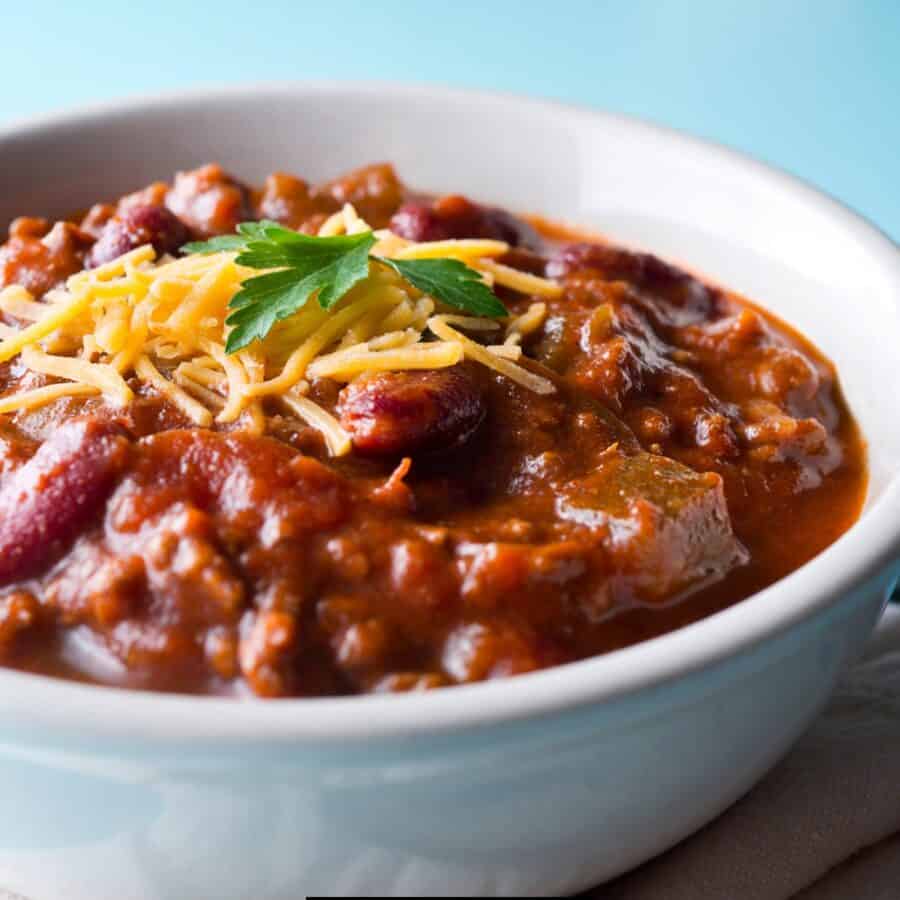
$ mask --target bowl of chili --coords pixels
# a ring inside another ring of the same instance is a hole
[[[0,783],[24,812],[0,831],[0,883],[36,896],[266,896],[342,893],[562,894],[613,876],[684,838],[743,793],[782,755],[823,704],[842,667],[860,651],[898,575],[900,440],[891,396],[898,381],[900,262],[895,245],[849,211],[798,181],[724,149],[633,120],[531,100],[422,87],[306,84],[237,88],[123,103],[22,124],[0,132],[0,162],[15,177],[0,204],[10,237],[0,250],[3,378],[0,587]]]

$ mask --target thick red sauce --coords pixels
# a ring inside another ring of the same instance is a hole
[[[191,427],[178,411],[145,387],[124,413],[96,400],[63,400],[35,412],[0,417],[0,663],[21,669],[124,686],[207,693],[251,692],[265,697],[422,689],[521,673],[609,651],[672,630],[739,601],[797,568],[835,540],[858,517],[866,486],[865,451],[830,364],[807,341],[769,314],[658,259],[601,243],[561,243],[560,234],[452,196],[431,201],[405,192],[390,166],[380,164],[317,187],[280,173],[253,191],[212,165],[91,210],[77,222],[16,221],[0,251],[0,286],[21,283],[38,296],[73,273],[150,241],[161,252],[173,252],[188,238],[227,233],[248,217],[266,217],[310,233],[347,200],[370,222],[416,240],[493,236],[514,245],[505,263],[559,280],[565,288],[540,329],[525,342],[526,364],[554,381],[556,392],[541,397],[474,363],[426,373],[397,373],[340,385],[324,379],[312,385],[313,398],[339,416],[355,440],[350,457],[330,459],[319,434],[271,408],[266,437]],[[35,387],[40,379],[13,362],[0,368],[2,394]],[[532,298],[503,295],[513,314],[526,310]]]

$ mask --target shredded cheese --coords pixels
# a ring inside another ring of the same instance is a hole
[[[243,406],[243,400],[248,384],[246,373],[238,358],[227,354],[223,345],[210,340],[201,339],[200,345],[202,350],[210,355],[222,368],[228,383],[227,401],[225,406],[216,418],[219,423],[228,423],[236,421],[240,417]]]
[[[0,397],[0,413],[10,413],[38,408],[62,398],[97,395],[101,393],[99,389],[91,385],[70,383],[58,383],[22,392]]]
[[[487,345],[486,349],[495,355],[514,361],[518,361],[522,355],[522,348],[515,344],[505,343],[497,345]]]
[[[293,391],[281,395],[281,400],[287,408],[305,422],[318,430],[322,435],[331,454],[335,456],[340,456],[348,454],[353,446],[350,436],[341,426],[337,419],[317,404]]]
[[[22,352],[25,348],[38,342],[77,317],[89,307],[91,298],[87,292],[83,292],[80,296],[75,296],[69,304],[59,304],[56,308],[50,307],[49,311],[42,318],[18,333],[0,342],[0,363],[8,361]]]
[[[346,220],[343,209],[331,215],[320,227],[318,233],[319,237],[333,237],[346,233]]]
[[[136,374],[144,381],[149,384],[198,425],[204,427],[211,427],[213,418],[209,410],[174,383],[163,377],[150,359],[145,355],[141,355],[135,365]]]
[[[244,369],[249,383],[253,384],[263,382],[265,364],[252,350],[246,349],[237,354],[239,360]],[[254,434],[259,435],[265,434],[266,424],[262,402],[258,399],[253,399],[246,406],[244,412],[248,422],[245,429]]]
[[[558,298],[562,293],[562,286],[554,282],[488,259],[479,259],[476,265],[479,270],[491,276],[495,285],[501,285],[521,293],[545,297],[551,299]]]
[[[46,306],[31,299],[31,294],[24,288],[18,285],[12,285],[0,291],[0,309],[15,318],[32,322],[43,318],[46,312]]]
[[[23,348],[21,356],[24,363],[31,371],[97,387],[115,406],[126,406],[134,399],[133,393],[119,373],[110,365],[103,363],[91,363],[83,359],[50,355],[33,346]]]
[[[428,327],[438,337],[449,342],[455,341],[461,344],[466,357],[479,362],[538,394],[548,394],[554,391],[553,383],[545,378],[536,375],[508,360],[491,352],[482,345],[470,339],[451,326],[460,322],[461,317],[442,315],[429,318]]]
[[[308,374],[313,377],[327,377],[344,383],[365,372],[444,368],[454,365],[462,360],[463,348],[456,342],[439,341],[420,345],[378,350],[371,347],[371,342],[363,344],[320,357],[308,367]]]
[[[181,362],[174,372],[176,377],[180,373],[194,382],[209,388],[219,389],[226,380],[223,374],[207,364],[197,360],[190,362]]]
[[[201,275],[162,326],[161,332],[181,336],[187,329],[199,327],[201,319],[220,313],[227,307],[227,303],[239,287],[240,279],[236,267],[231,259],[227,257]]]
[[[219,412],[224,406],[225,401],[221,395],[215,391],[210,389],[192,378],[180,366],[173,372],[173,380],[188,393],[200,401],[203,405]]]
[[[335,417],[308,397],[309,379],[325,378],[344,383],[368,372],[443,368],[470,358],[539,394],[554,391],[552,383],[517,364],[522,356],[521,340],[542,326],[547,304],[535,301],[526,312],[505,321],[454,315],[385,266],[373,266],[369,276],[327,311],[314,302],[274,326],[265,338],[237,354],[226,354],[228,305],[245,279],[259,273],[236,264],[234,252],[157,259],[152,247],[144,245],[100,267],[75,274],[38,301],[23,287],[14,285],[0,290],[0,310],[7,318],[0,326],[0,363],[17,358],[25,368],[58,381],[44,386],[0,396],[0,415],[34,409],[62,399],[101,396],[120,408],[133,402],[136,385],[143,383],[162,396],[198,427],[226,425],[261,435],[267,429],[266,403],[277,400],[296,417],[319,431],[332,455],[348,454],[353,442]],[[384,230],[376,232],[376,254],[401,259],[455,258],[478,270],[486,282],[541,299],[557,298],[562,290],[557,284],[496,262],[510,247],[500,240],[466,239],[414,243]],[[319,236],[362,233],[370,227],[348,203],[324,222]],[[487,337],[497,331],[498,340],[481,343],[463,332]]]
[[[451,258],[463,260],[480,260],[484,257],[499,256],[509,250],[509,245],[501,241],[482,239],[449,239],[440,241],[410,244],[396,251],[393,256],[398,259],[418,259]]]
[[[508,323],[506,336],[504,344],[515,346],[520,344],[522,339],[540,328],[546,318],[547,308],[545,303],[540,302],[531,304],[528,310],[520,316],[512,318]]]

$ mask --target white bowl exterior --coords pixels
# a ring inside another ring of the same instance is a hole
[[[860,650],[895,578],[900,514],[896,476],[900,454],[896,388],[900,383],[900,261],[888,242],[822,196],[725,151],[627,120],[526,101],[422,88],[296,86],[215,93],[80,114],[0,134],[0,168],[10,174],[0,198],[0,222],[22,211],[52,214],[119,192],[213,157],[250,180],[281,167],[318,179],[375,158],[390,158],[416,188],[462,190],[480,198],[579,222],[680,260],[752,296],[807,332],[837,361],[851,404],[872,444],[873,480],[865,519],[821,558],[748,602],[675,634],[604,658],[510,681],[421,697],[238,705],[93,690],[0,672],[0,794],[18,814],[0,818],[0,884],[39,900],[98,898],[292,898],[306,894],[543,894],[570,891],[615,874],[678,841],[737,798],[780,756],[822,706],[844,662]]]
[[[556,896],[571,893],[611,877],[666,849],[707,822],[744,793],[782,755],[824,703],[847,659],[860,649],[881,610],[888,578],[861,587],[841,606],[714,668],[630,698],[535,719],[439,736],[307,747],[248,742],[241,747],[172,742],[163,750],[127,740],[108,745],[90,738],[31,733],[26,740],[14,726],[0,727],[0,797],[17,814],[0,817],[0,884],[36,900],[184,900],[295,899],[300,896]]]

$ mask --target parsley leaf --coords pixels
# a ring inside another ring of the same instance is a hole
[[[226,352],[233,353],[266,336],[276,323],[292,315],[304,306],[314,294],[323,309],[329,309],[357,284],[369,276],[369,259],[391,268],[410,284],[442,303],[475,315],[497,317],[508,315],[507,310],[482,280],[479,273],[455,259],[396,260],[369,255],[376,240],[372,232],[330,237],[318,237],[301,234],[268,220],[238,224],[236,234],[216,237],[204,242],[189,243],[182,248],[183,253],[202,254],[236,252],[236,264],[269,272],[246,280],[230,302],[227,323],[231,327],[226,344]]]
[[[224,251],[237,252],[236,263],[250,268],[275,270],[246,280],[229,303],[230,314],[226,321],[231,327],[226,344],[226,352],[233,353],[266,336],[278,321],[287,318],[304,306],[314,293],[323,308],[328,309],[369,274],[369,250],[376,241],[371,232],[324,238],[313,237],[295,232],[269,221],[240,223],[237,235],[215,237],[206,242],[187,244],[182,252],[206,254]]]
[[[212,238],[203,242],[192,242],[184,245],[180,248],[182,253],[189,254],[210,255],[219,252],[231,252],[243,249],[246,243],[246,239],[238,235],[225,235]]]
[[[475,315],[490,317],[500,317],[508,315],[507,309],[483,281],[480,274],[458,260],[445,258],[400,260],[378,257],[373,258],[395,270],[401,277],[424,293],[450,306]]]
[[[238,224],[236,228],[237,234],[217,236],[202,242],[191,242],[181,247],[181,252],[187,254],[209,255],[220,252],[232,252],[244,250],[250,241],[277,241],[284,242],[296,233],[270,220],[263,220],[256,222],[246,222]]]

